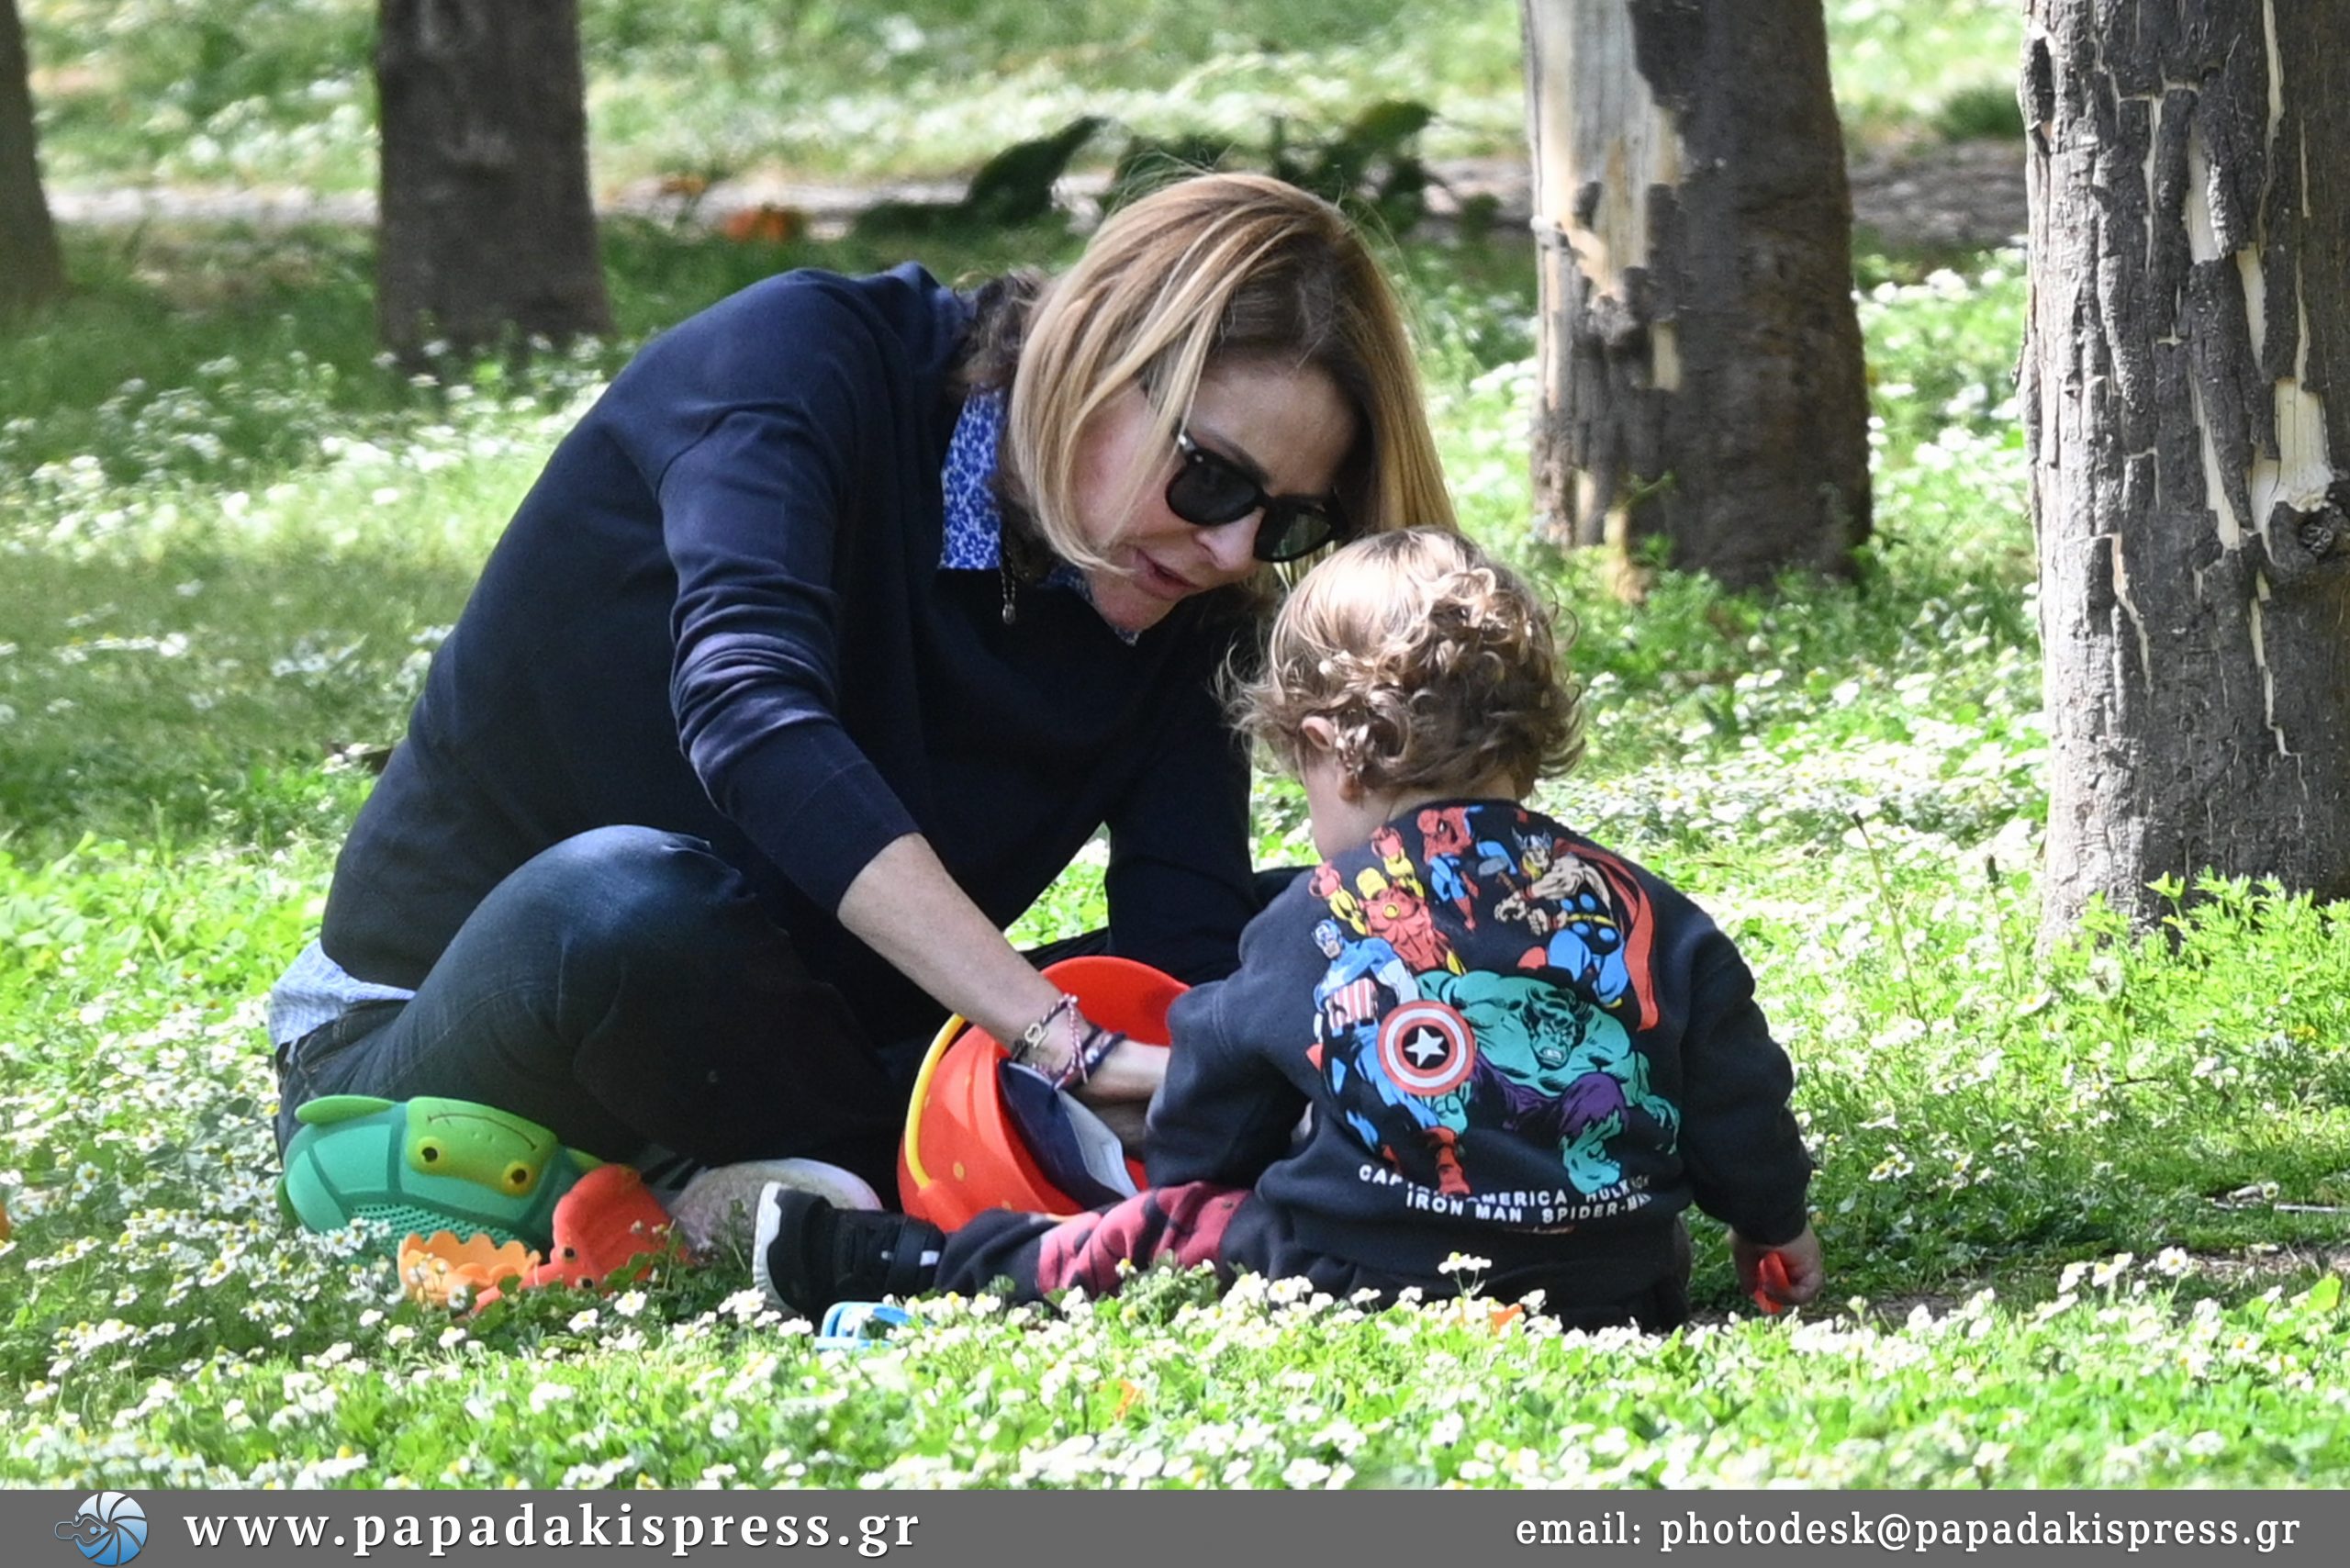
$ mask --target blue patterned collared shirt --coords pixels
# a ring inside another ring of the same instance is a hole
[[[939,568],[956,570],[996,570],[1002,563],[1002,516],[993,485],[1007,409],[1006,395],[998,388],[977,390],[967,399],[951,437],[942,479],[945,519]],[[1047,576],[1043,586],[1075,591],[1091,602],[1091,589],[1082,573],[1062,562]],[[1111,624],[1111,630],[1131,645],[1138,634]]]

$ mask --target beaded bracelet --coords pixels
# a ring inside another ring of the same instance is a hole
[[[1071,1091],[1085,1084],[1111,1054],[1128,1038],[1125,1034],[1094,1025],[1089,1025],[1090,1031],[1055,1082],[1055,1088],[1063,1091]]]

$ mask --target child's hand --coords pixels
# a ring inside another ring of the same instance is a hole
[[[1732,1231],[1730,1238],[1732,1256],[1741,1288],[1756,1295],[1759,1303],[1768,1303],[1766,1310],[1806,1304],[1815,1297],[1826,1282],[1820,1244],[1808,1224],[1798,1237],[1775,1248],[1759,1245]],[[1767,1257],[1774,1260],[1777,1267],[1766,1271],[1762,1263]]]

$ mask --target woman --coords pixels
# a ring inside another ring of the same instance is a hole
[[[652,341],[558,448],[494,552],[339,860],[320,934],[272,994],[286,1139],[295,1105],[328,1092],[471,1098],[541,1122],[588,1153],[644,1163],[665,1149],[708,1166],[792,1156],[890,1182],[912,1052],[948,1008],[1027,1050],[1115,1121],[1137,1122],[1164,1058],[1097,1030],[1001,934],[1103,823],[1110,829],[1108,947],[1196,981],[1229,971],[1251,896],[1245,757],[1223,727],[1212,689],[1268,565],[1365,531],[1451,518],[1395,302],[1360,240],[1328,205],[1271,179],[1209,174],[1174,185],[1113,215],[1061,279],[957,296],[911,264],[865,279],[798,272],[755,285]]]

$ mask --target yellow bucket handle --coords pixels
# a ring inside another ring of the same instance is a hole
[[[907,1167],[917,1191],[926,1189],[933,1182],[921,1159],[919,1131],[921,1118],[934,1071],[956,1036],[968,1025],[960,1014],[950,1016],[930,1044],[911,1092],[902,1148]]]

